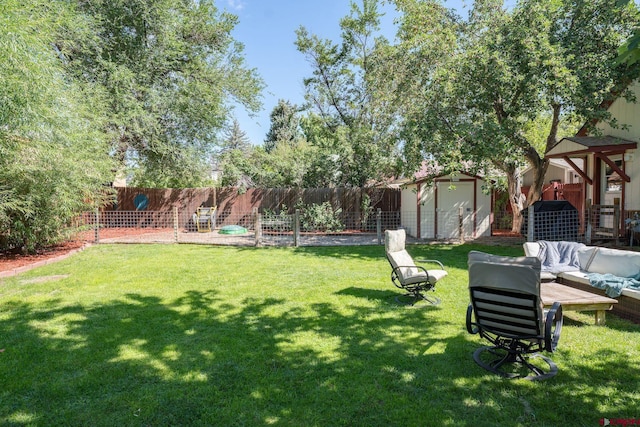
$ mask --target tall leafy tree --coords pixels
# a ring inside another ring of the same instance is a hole
[[[254,174],[253,170],[255,166],[251,162],[250,158],[253,153],[254,149],[247,135],[241,128],[238,120],[234,118],[231,127],[226,129],[221,146],[215,152],[213,156],[213,162],[216,169],[222,172],[221,183],[227,186],[246,186],[249,184],[248,177]]]
[[[300,187],[304,185],[304,178],[306,174],[312,149],[303,138],[300,128],[297,107],[286,101],[280,100],[271,113],[271,125],[263,146],[253,146],[239,145],[233,141],[239,141],[238,131],[239,126],[232,129],[218,157],[223,174],[222,183],[240,187],[252,186],[263,187]]]
[[[278,145],[285,144],[293,146],[302,138],[300,126],[300,120],[298,116],[298,107],[285,100],[280,99],[270,115],[270,128],[266,136],[264,143],[264,147],[267,152],[274,150]]]
[[[394,68],[400,71],[393,76],[404,118],[403,133],[409,158],[417,159],[429,154],[452,168],[457,168],[465,161],[473,161],[476,167],[496,168],[506,175],[511,205],[514,212],[514,229],[519,229],[522,208],[539,199],[548,163],[543,154],[560,139],[559,128],[566,122],[585,122],[590,119],[609,120],[609,114],[600,107],[602,101],[612,96],[631,96],[625,89],[629,81],[637,76],[637,71],[625,65],[615,66],[618,47],[637,23],[634,6],[616,7],[616,0],[521,0],[508,11],[501,0],[476,0],[467,21],[461,19],[435,1],[396,0],[403,14],[400,36],[402,42],[390,55]],[[520,169],[526,161],[534,170],[534,183],[525,202],[520,192]],[[528,132],[532,125],[545,127],[543,132]],[[543,141],[531,139],[535,135],[542,135]],[[411,71],[406,64],[415,65]]]
[[[221,159],[222,178],[221,182],[223,186],[274,188],[285,187],[305,187],[305,178],[308,171],[308,167],[315,152],[315,148],[311,146],[301,139],[295,145],[283,144],[278,145],[268,152],[261,146],[253,147],[250,151],[230,150],[222,154]]]
[[[309,159],[308,167],[304,177],[303,186],[311,188],[336,187],[342,186],[344,182],[342,167],[343,163],[342,159],[348,158],[348,152],[345,145],[336,144],[335,141],[342,141],[347,140],[340,133],[346,128],[340,128],[333,132],[325,126],[324,120],[317,114],[309,111],[301,120],[301,125],[304,134],[307,140],[312,142],[312,146],[314,149],[313,155]]]
[[[288,144],[279,144],[268,152],[261,147],[255,150],[253,159],[256,165],[258,165],[253,176],[253,181],[258,187],[273,188],[280,188],[303,187],[305,178],[314,148],[309,146],[305,140],[299,140],[294,145]]]
[[[379,29],[380,15],[377,0],[363,0],[362,7],[351,1],[351,13],[340,21],[342,32],[340,44],[312,35],[302,26],[297,31],[296,47],[308,60],[313,70],[311,77],[305,79],[306,99],[312,112],[315,131],[307,136],[308,140],[329,156],[337,156],[340,163],[340,185],[353,186],[364,186],[390,175],[395,141],[391,132],[390,121],[387,111],[378,101],[372,78],[374,71],[380,64],[375,50],[389,43],[384,38],[376,35]],[[317,128],[316,124],[321,124],[321,129]]]
[[[252,177],[256,175],[259,167],[255,160],[254,149],[248,152],[237,149],[232,149],[221,153],[219,157],[218,164],[219,169],[222,173],[220,184],[223,186],[246,188],[256,186]]]
[[[299,107],[281,98],[270,114],[270,127],[265,139],[264,145],[254,151],[253,156],[255,164],[260,165],[253,170],[252,179],[255,184],[260,187],[302,187],[305,183],[305,178],[313,149],[307,142],[302,134],[299,113]]]
[[[257,111],[260,106],[260,95],[263,85],[255,70],[246,68],[242,54],[243,46],[232,38],[231,33],[237,22],[237,16],[218,12],[213,0],[62,0],[72,5],[85,16],[87,24],[96,36],[91,38],[78,37],[76,33],[64,34],[58,42],[58,48],[67,66],[77,79],[95,82],[104,87],[110,112],[106,129],[111,137],[113,157],[123,166],[135,166],[133,177],[137,184],[152,186],[193,186],[201,184],[209,175],[209,159],[234,103],[239,104],[250,111]]]
[[[67,7],[42,0],[6,0],[0,3],[0,113],[0,250],[17,250],[31,252],[66,238],[73,218],[90,207],[100,206],[105,196],[104,184],[112,180],[113,174],[104,133],[95,130],[101,128],[100,119],[104,111],[99,92],[90,84],[78,84],[66,74],[58,53],[53,47],[60,29],[82,33],[84,25]]]

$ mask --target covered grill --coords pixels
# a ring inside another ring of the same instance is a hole
[[[565,200],[550,200],[546,201],[539,201],[522,211],[523,219],[521,230],[521,234],[528,237],[531,241],[539,240],[560,241],[577,241],[579,229],[579,217],[577,209],[570,203]],[[533,236],[527,236],[529,227],[529,210],[533,207]]]

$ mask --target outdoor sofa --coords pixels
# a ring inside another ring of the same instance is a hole
[[[539,241],[523,243],[525,255],[538,257],[541,261],[542,266],[541,281],[552,281],[583,290],[617,299],[618,303],[613,306],[612,313],[620,317],[640,324],[640,252],[590,246],[573,242],[556,242]]]

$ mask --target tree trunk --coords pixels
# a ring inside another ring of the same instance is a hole
[[[529,206],[535,202],[541,199],[544,182],[545,175],[548,168],[549,160],[547,159],[540,159],[537,163],[533,165],[533,181],[527,195],[527,201],[526,205]]]
[[[513,215],[512,224],[512,233],[519,233],[522,223],[522,210],[524,209],[525,197],[522,193],[521,188],[522,184],[520,171],[518,167],[511,165],[504,169],[507,177],[509,200]]]
[[[548,168],[549,160],[543,157],[541,158],[537,151],[530,144],[525,151],[525,156],[533,168],[533,181],[531,186],[527,195],[527,206],[531,205],[535,202],[541,199],[544,182],[544,178]],[[554,146],[556,142],[557,134],[560,120],[561,104],[553,104],[553,113],[551,125],[546,141],[545,152]]]

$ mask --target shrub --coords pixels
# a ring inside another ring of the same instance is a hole
[[[270,229],[276,231],[289,231],[291,228],[291,216],[288,212],[288,209],[286,205],[282,204],[278,213],[274,210],[268,209],[264,209],[264,212],[262,216],[263,220],[263,228]]]
[[[329,202],[325,202],[321,204],[299,205],[301,229],[304,231],[312,231],[335,232],[344,230],[344,226],[340,218],[342,211],[341,207],[335,211]]]

